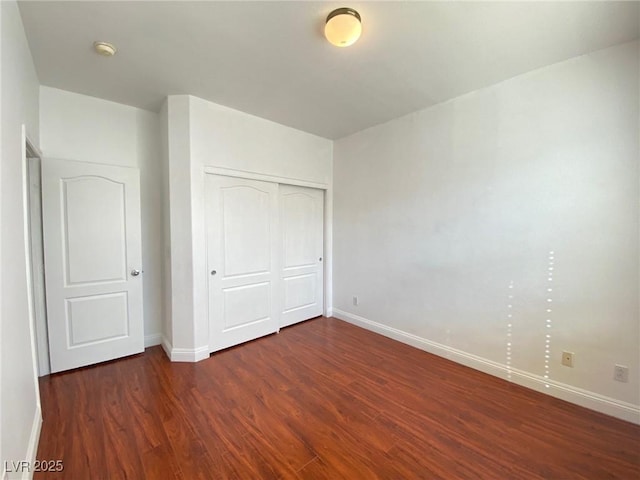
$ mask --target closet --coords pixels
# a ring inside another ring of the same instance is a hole
[[[282,327],[322,315],[324,294],[323,279],[324,191],[316,189],[257,180],[211,174],[205,174],[205,202],[210,350],[216,351],[276,332]]]

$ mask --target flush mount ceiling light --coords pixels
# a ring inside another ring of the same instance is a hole
[[[106,42],[96,41],[93,45],[96,52],[101,55],[109,57],[115,55],[116,51],[117,51],[114,45]]]
[[[345,7],[334,10],[330,13],[326,20],[325,31],[325,35],[328,41],[332,44],[339,47],[346,47],[355,43],[359,38],[362,32],[361,19],[359,14],[356,10]]]

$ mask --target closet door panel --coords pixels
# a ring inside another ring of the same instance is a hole
[[[280,280],[278,274],[279,243],[278,206],[278,185],[274,183],[208,174],[205,180],[207,237],[207,254],[209,286],[210,351],[216,351],[278,331]]]
[[[286,185],[280,185],[280,230],[282,249],[282,266],[281,277],[282,281],[280,327],[285,326],[322,315],[324,294],[323,289],[323,242],[324,194],[322,190]]]

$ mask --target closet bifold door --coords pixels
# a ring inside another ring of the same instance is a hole
[[[316,189],[286,185],[280,185],[279,195],[280,213],[281,259],[282,269],[281,273],[280,328],[322,315],[324,298],[323,283],[323,245],[324,191]]]
[[[278,184],[274,183],[210,174],[206,174],[205,181],[207,264],[210,337],[210,351],[216,351],[254,339],[277,331],[279,327],[279,241]]]

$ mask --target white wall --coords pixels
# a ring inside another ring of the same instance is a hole
[[[39,139],[38,108],[38,82],[16,2],[3,0],[0,4],[1,30],[0,40],[2,57],[1,86],[1,153],[0,202],[1,207],[0,226],[0,296],[1,300],[0,313],[1,336],[0,357],[0,461],[6,461],[33,460],[37,443],[41,418],[29,313],[27,290],[23,202],[25,165],[22,158],[22,124],[26,125],[28,135],[37,146]]]
[[[638,423],[640,351],[638,259],[639,251],[639,111],[638,42],[603,50],[544,68],[341,139],[334,145],[334,303],[336,315],[456,360],[567,399]],[[629,366],[629,384],[613,381],[614,363]],[[561,351],[575,352],[575,368],[560,365]],[[549,338],[549,363],[544,355]],[[359,296],[359,305],[354,307],[352,297]]]
[[[40,112],[41,150],[45,158],[56,158],[139,168],[141,181],[142,251],[144,277],[144,308],[145,342],[146,346],[159,344],[161,338],[164,296],[163,291],[163,257],[162,170],[160,135],[160,119],[159,114],[96,98],[43,86],[40,89]]]
[[[313,135],[191,96],[169,96],[168,101],[168,137],[171,214],[172,326],[173,358],[193,361],[208,356],[208,325],[204,209],[204,170],[208,167],[258,174],[328,188],[327,197],[331,199],[332,142]]]
[[[331,182],[332,141],[242,112],[191,96],[189,100],[190,112],[191,154],[194,165],[212,166],[262,174],[327,185]]]
[[[162,341],[163,347],[170,356],[172,337],[172,314],[171,255],[170,211],[169,166],[168,111],[168,101],[165,101],[159,114],[160,120],[161,169],[162,193],[162,198],[161,203],[162,207],[163,247],[163,276],[162,280],[163,302]]]
[[[161,343],[165,296],[164,285],[164,237],[162,159],[160,139],[160,119],[158,114],[140,109],[136,109],[137,154],[140,171],[141,188],[142,242],[142,256],[144,275],[144,306],[145,346],[157,345]]]
[[[171,315],[170,319],[171,331],[166,333],[167,339],[171,344],[165,347],[173,361],[177,359],[173,352],[174,348],[193,351],[195,347],[194,325],[193,274],[194,268],[192,255],[191,171],[189,128],[189,96],[168,96],[167,103],[167,136],[169,191],[170,249],[170,269]]]

